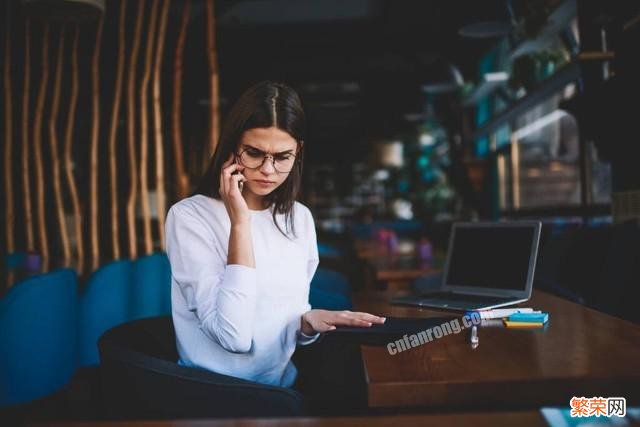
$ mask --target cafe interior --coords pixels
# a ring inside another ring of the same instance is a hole
[[[568,426],[593,424],[632,425],[640,422],[640,146],[638,139],[640,2],[633,0],[7,0],[0,5],[2,92],[0,125],[2,198],[0,221],[0,425],[30,423],[144,425],[482,425]],[[297,199],[313,214],[319,264],[308,284],[310,309],[384,315],[386,324],[322,332],[312,344],[297,345],[292,359],[307,388],[271,384],[183,363],[176,347],[172,287],[177,287],[166,245],[166,214],[175,203],[192,196],[217,147],[229,110],[248,87],[265,80],[290,85],[300,97],[306,118],[302,183]],[[467,290],[474,300],[511,297],[495,305],[434,303],[430,292]],[[514,272],[521,281],[500,285],[487,282]],[[518,249],[517,232],[525,230],[524,252]]]

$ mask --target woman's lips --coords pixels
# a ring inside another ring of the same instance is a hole
[[[269,186],[274,184],[274,182],[263,180],[255,180],[259,185],[264,186]]]

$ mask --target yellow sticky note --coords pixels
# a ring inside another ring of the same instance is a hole
[[[537,328],[541,328],[545,325],[544,324],[540,322],[519,322],[504,320],[504,323],[507,328],[521,328],[526,329]]]

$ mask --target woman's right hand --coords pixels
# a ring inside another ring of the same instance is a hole
[[[232,225],[238,225],[250,222],[250,214],[248,206],[239,188],[239,182],[245,182],[246,178],[242,174],[244,167],[234,161],[235,155],[232,153],[229,159],[223,164],[221,169],[219,193],[227,211]]]
[[[301,331],[307,335],[325,332],[336,329],[336,326],[370,327],[374,324],[382,324],[386,321],[386,317],[377,316],[369,313],[361,312],[353,312],[349,310],[334,311],[319,309],[312,309],[301,316]]]

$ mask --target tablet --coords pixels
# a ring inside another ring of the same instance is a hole
[[[410,335],[447,323],[456,318],[455,316],[449,316],[447,317],[428,317],[424,318],[408,317],[387,317],[384,324],[375,324],[369,327],[337,326],[335,330],[329,331],[325,333],[325,339],[341,339],[348,340],[352,342],[367,345],[385,345],[392,341],[402,338],[405,334]]]

